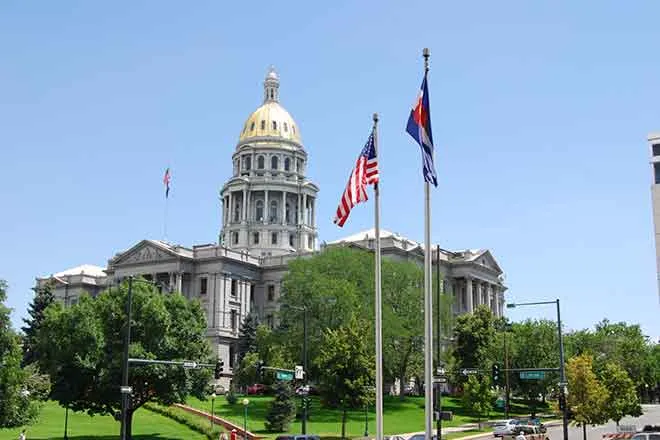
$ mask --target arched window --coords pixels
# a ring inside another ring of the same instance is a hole
[[[259,169],[263,169],[265,166],[265,160],[263,156],[258,156],[257,161],[257,168]]]
[[[234,222],[236,222],[240,221],[241,202],[236,202],[234,206],[234,212],[233,219],[234,217]]]
[[[277,123],[276,121],[272,121],[272,126],[273,130],[277,130]]]
[[[271,159],[271,169],[278,169],[279,164],[278,161],[278,157],[276,156],[272,156]]]
[[[291,213],[292,215],[291,209],[291,205],[288,203],[286,203],[285,212],[285,216],[286,222],[287,224],[291,224]]]
[[[276,200],[272,200],[270,203],[269,220],[269,222],[276,222],[278,217],[278,204]]]
[[[292,130],[294,134],[296,133],[295,126],[296,125],[292,125]]]
[[[290,160],[287,156],[284,161],[284,167],[285,171],[289,171],[290,169]]]
[[[261,130],[265,130],[266,121],[265,120],[261,120]]]
[[[255,124],[254,120],[251,124],[250,131],[254,131],[255,127]]]
[[[288,126],[287,122],[285,122],[283,123],[284,129],[285,130],[283,131],[288,132]]]
[[[245,168],[246,170],[250,170],[251,168],[251,156],[245,156]]]
[[[263,221],[264,213],[264,202],[261,200],[257,200],[255,205],[255,220],[258,221],[262,222]]]

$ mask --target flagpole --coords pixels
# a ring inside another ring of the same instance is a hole
[[[376,364],[376,400],[375,404],[376,414],[376,440],[383,440],[383,396],[382,349],[382,303],[381,280],[381,257],[380,234],[380,200],[379,181],[374,186],[375,201],[374,205],[375,209],[374,223],[376,248],[375,249],[375,314]],[[380,159],[378,149],[378,137],[377,126],[379,118],[377,113],[373,113],[373,125],[374,147],[379,163]]]
[[[433,432],[433,340],[432,297],[431,242],[430,235],[431,217],[430,194],[430,183],[425,180],[424,187],[425,211],[424,215],[425,223],[425,236],[424,285],[424,302],[425,340],[424,344],[425,356],[425,435],[427,440],[431,440]],[[423,52],[425,71],[425,76],[429,70],[429,58],[430,54],[428,48],[424,48]]]

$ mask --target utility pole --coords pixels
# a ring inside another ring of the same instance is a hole
[[[441,316],[441,309],[440,302],[441,298],[440,259],[440,245],[437,245],[436,250],[437,251],[436,258],[436,272],[437,289],[438,295],[436,305],[437,320],[436,325],[436,375],[441,366],[441,334],[440,330]],[[442,424],[442,419],[441,415],[442,407],[442,395],[441,384],[435,384],[437,413],[436,430],[437,440],[441,440]]]
[[[128,423],[127,416],[130,396],[129,381],[129,350],[131,335],[132,293],[132,283],[133,279],[131,275],[128,279],[128,285],[127,304],[126,308],[127,312],[127,317],[124,352],[123,367],[123,374],[121,391],[122,401],[121,430],[121,440],[128,440]]]
[[[508,351],[507,340],[507,336],[509,328],[508,324],[505,324],[504,330],[504,345],[505,367],[505,418],[509,418],[510,406],[510,391],[509,372]]]
[[[304,373],[303,380],[304,386],[303,390],[307,390],[308,382],[307,348],[308,334],[307,321],[308,315],[307,306],[303,306],[303,334],[303,363]],[[307,430],[308,402],[309,398],[306,394],[308,393],[304,391],[302,394],[303,402],[302,434],[306,436]]]
[[[563,439],[568,440],[568,409],[566,401],[566,391],[567,385],[565,373],[564,358],[563,336],[560,312],[560,300],[556,299],[558,334],[559,339],[560,363],[560,379],[561,383],[560,388],[561,397],[564,401],[563,410]]]

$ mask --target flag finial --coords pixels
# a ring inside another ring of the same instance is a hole
[[[425,71],[428,72],[429,68],[429,63],[430,51],[428,48],[424,48],[423,51],[424,63],[425,67]]]

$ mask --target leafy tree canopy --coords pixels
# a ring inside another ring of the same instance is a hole
[[[642,410],[640,402],[636,392],[634,383],[623,368],[618,364],[610,362],[604,366],[601,376],[601,381],[608,391],[610,398],[607,404],[607,413],[610,419],[614,420],[618,426],[621,419],[627,415],[638,417],[642,415]]]
[[[602,383],[598,380],[596,375],[593,370],[593,362],[591,356],[585,355],[570,358],[566,367],[566,372],[568,383],[568,395],[567,402],[574,414],[574,420],[579,423],[585,426],[589,424],[600,424],[605,422],[609,419],[607,405],[610,397],[608,391]]]

